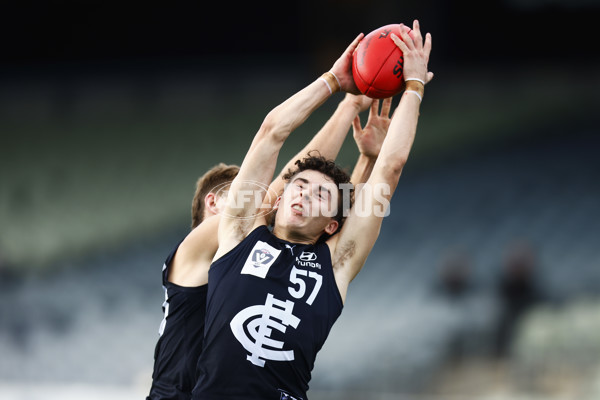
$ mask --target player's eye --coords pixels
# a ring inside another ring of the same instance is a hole
[[[319,190],[318,193],[318,198],[322,200],[327,200],[328,198],[328,194],[327,192],[323,190]]]

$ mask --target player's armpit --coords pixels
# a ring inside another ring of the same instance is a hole
[[[361,270],[378,237],[383,219],[388,214],[390,201],[397,182],[394,177],[376,171],[386,171],[382,167],[373,172],[369,180],[363,185],[358,185],[354,204],[340,232],[328,240],[332,256],[332,262],[337,285],[344,300],[348,285]]]

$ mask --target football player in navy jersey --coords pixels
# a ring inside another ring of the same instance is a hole
[[[260,201],[252,201],[253,197],[263,198],[267,195],[262,188],[272,181],[279,152],[288,135],[336,91],[357,92],[351,72],[352,55],[363,35],[356,38],[328,72],[272,110],[263,121],[229,190],[218,228],[218,249],[209,270],[204,347],[198,362],[198,381],[193,391],[193,398],[201,400],[305,399],[316,356],[343,307],[349,284],[361,270],[378,236],[381,225],[414,141],[424,87],[433,77],[427,66],[431,49],[431,36],[422,37],[418,21],[414,21],[412,32],[402,29],[401,39],[392,33],[392,39],[403,52],[406,88],[394,113],[377,159],[365,185],[356,190],[354,206],[351,207],[349,177],[331,161],[321,157],[308,157],[298,162],[297,168],[286,173],[288,185],[274,205],[277,210],[273,230],[269,231]],[[202,225],[195,230],[200,235],[209,235]]]
[[[239,166],[220,163],[198,179],[192,206],[192,231],[169,255],[163,266],[163,287],[165,291],[164,317],[159,330],[160,337],[155,348],[153,380],[148,399],[186,399],[191,397],[191,391],[196,381],[196,366],[198,357],[202,350],[208,274],[208,269],[217,247],[216,239],[219,214],[224,206],[224,194],[239,171]],[[353,179],[363,183],[373,165],[390,122],[389,114],[392,99],[385,99],[379,113],[379,102],[366,97],[347,94],[340,103],[332,116],[312,140],[283,170],[289,169],[294,161],[310,150],[316,149],[328,157],[336,157],[352,123],[355,141],[360,151],[359,158],[353,172]],[[284,177],[280,176],[271,185],[269,192],[277,194],[283,191]],[[365,128],[361,128],[359,113],[370,106],[371,110]],[[201,232],[208,232],[207,236],[198,235],[194,230],[202,224]],[[265,206],[270,208],[277,196],[272,195]]]

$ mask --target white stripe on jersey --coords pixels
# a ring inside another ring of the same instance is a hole
[[[158,332],[160,337],[164,333],[165,325],[166,327],[166,322],[169,311],[168,293],[167,289],[163,284],[164,295],[165,293],[165,299],[162,305],[163,311],[164,311],[164,315],[163,319],[160,324]],[[162,271],[163,272],[163,274],[167,267],[166,262],[163,266]]]

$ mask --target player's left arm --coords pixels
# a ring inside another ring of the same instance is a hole
[[[353,206],[340,232],[327,241],[332,254],[332,262],[337,286],[344,301],[348,286],[362,268],[378,237],[382,221],[398,183],[400,176],[408,158],[415,137],[421,100],[413,91],[418,91],[421,97],[424,90],[423,84],[414,81],[407,81],[406,88],[394,113],[386,136],[383,142],[379,156],[365,185],[359,189]],[[404,69],[406,78],[417,78],[425,82],[432,80],[433,74],[427,71],[427,65],[431,48],[431,37],[428,33],[424,43],[420,33],[418,21],[414,22],[412,35],[402,32],[402,41],[394,40],[404,53]]]

